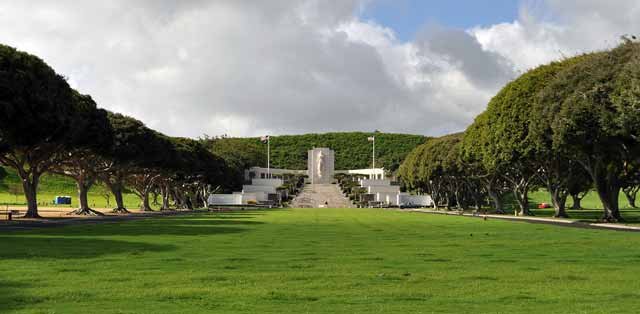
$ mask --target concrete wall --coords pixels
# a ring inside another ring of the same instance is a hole
[[[433,201],[430,195],[411,195],[404,193],[400,193],[398,196],[398,204],[401,206],[432,206],[433,202]]]
[[[279,187],[283,185],[283,180],[281,179],[263,179],[253,178],[252,181],[252,185],[259,186],[266,186]]]
[[[374,194],[379,192],[386,193],[394,193],[396,194],[400,192],[400,187],[398,186],[394,186],[388,185],[390,186],[369,186],[368,185],[367,190],[369,194]]]
[[[240,194],[210,194],[207,201],[208,205],[241,205],[243,204],[242,199],[242,195]]]
[[[276,193],[276,187],[272,186],[262,185],[243,185],[243,193],[261,192],[268,193]]]
[[[375,193],[376,197],[376,201],[389,205],[397,206],[398,204],[398,192],[377,192],[379,193]]]
[[[378,179],[377,180],[367,179],[361,179],[360,182],[361,187],[376,186],[390,186],[391,184],[390,180],[385,180],[387,179],[382,180]]]

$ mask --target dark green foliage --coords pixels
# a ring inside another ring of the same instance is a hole
[[[366,140],[371,136],[376,136],[376,167],[383,167],[391,172],[397,170],[401,163],[409,152],[426,140],[425,136],[415,135],[380,133],[350,132],[346,133],[336,133],[271,136],[271,166],[275,168],[296,169],[307,169],[307,151],[315,147],[327,147],[333,149],[336,155],[335,165],[336,169],[363,169],[371,167],[372,153],[372,143]],[[258,138],[223,138],[221,139],[210,139],[214,152],[223,156],[235,149],[240,149],[247,154],[239,154],[235,152],[237,160],[241,160],[244,166],[261,166],[266,167],[266,144],[262,144]]]
[[[244,170],[254,166],[266,166],[266,148],[258,140],[247,138],[205,138],[200,141],[215,155],[224,159],[226,165],[223,184],[222,188],[228,192],[239,189],[244,182]]]
[[[12,149],[16,147],[33,146],[58,141],[67,136],[75,112],[72,102],[72,91],[63,77],[59,75],[43,61],[37,57],[0,44],[0,144],[9,145]]]
[[[550,120],[553,147],[582,165],[594,182],[594,186],[603,203],[604,209],[603,220],[616,221],[621,219],[618,206],[618,198],[621,188],[637,174],[640,131],[638,124],[640,120],[639,99],[640,82],[638,78],[640,70],[640,44],[625,39],[623,44],[612,50],[588,55],[581,61],[561,72],[553,82],[541,94],[541,102],[547,104],[544,116]]]

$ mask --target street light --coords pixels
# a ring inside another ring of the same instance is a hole
[[[373,145],[372,150],[372,176],[375,180],[376,179],[375,172],[375,136],[370,136],[372,137],[368,137],[368,141],[372,142]]]

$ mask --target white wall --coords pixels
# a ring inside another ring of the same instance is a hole
[[[432,206],[433,202],[433,201],[430,195],[411,195],[403,193],[398,194],[398,204],[402,206],[406,206],[410,205],[417,206]]]
[[[368,186],[367,188],[368,194],[374,194],[379,192],[384,193],[394,193],[396,194],[400,192],[400,187],[398,186],[394,186],[388,185],[390,186]]]
[[[279,187],[283,185],[283,180],[281,179],[265,179],[253,178],[252,181],[252,185],[257,186],[268,186]]]
[[[268,193],[276,193],[276,187],[272,186],[262,185],[243,185],[243,193],[261,192]]]
[[[398,205],[398,192],[379,192],[374,194],[376,194],[376,201],[384,203],[388,205]]]
[[[376,186],[390,186],[391,184],[390,180],[385,179],[383,180],[377,179],[379,180],[371,179],[361,179],[360,182],[361,187]]]
[[[210,194],[207,201],[208,205],[239,205],[243,204],[242,201],[242,195],[240,194]]]

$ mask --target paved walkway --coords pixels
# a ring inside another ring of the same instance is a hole
[[[609,223],[593,223],[585,222],[562,218],[541,217],[521,216],[499,215],[493,214],[481,215],[476,215],[468,213],[462,213],[458,211],[439,211],[427,209],[399,209],[402,211],[417,212],[421,213],[436,214],[459,216],[478,218],[486,218],[525,222],[532,223],[552,224],[554,225],[579,228],[595,229],[614,230],[619,231],[640,232],[640,227]]]
[[[351,201],[343,195],[337,184],[310,184],[305,186],[303,190],[292,202],[291,207],[298,208],[317,208],[324,205],[326,201],[329,208],[349,208],[353,207]]]

